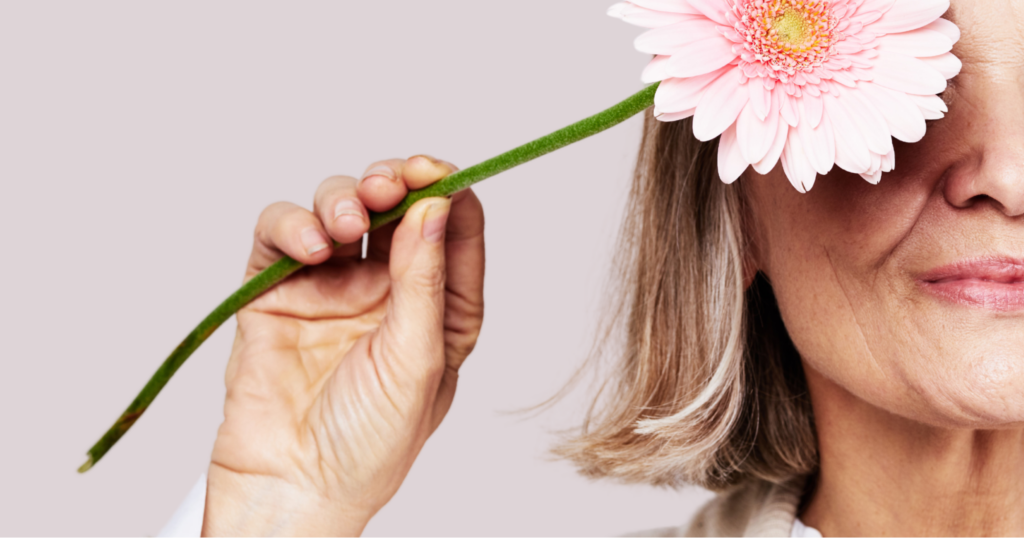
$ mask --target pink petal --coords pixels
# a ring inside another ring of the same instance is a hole
[[[813,186],[816,179],[817,173],[810,163],[803,148],[800,138],[796,133],[796,128],[790,127],[786,145],[781,157],[781,161],[786,175],[793,186],[801,193],[807,193]]]
[[[882,171],[878,170],[873,172],[860,174],[863,179],[874,185],[876,185],[880,183],[882,176]]]
[[[835,157],[835,141],[833,128],[826,117],[824,123],[819,123],[816,128],[812,127],[808,117],[803,116],[800,123],[796,129],[797,134],[800,138],[800,144],[809,162],[818,174],[824,175],[830,172],[834,165]]]
[[[961,31],[955,24],[948,20],[941,18],[924,27],[924,28],[942,33],[945,35],[955,44],[961,39]]]
[[[671,78],[663,81],[656,92],[654,100],[655,107],[662,112],[676,112],[688,109],[694,108],[699,104],[705,88],[731,68],[726,67],[710,73],[690,78]]]
[[[733,50],[733,44],[722,35],[717,34],[683,46],[675,50],[667,68],[673,77],[691,77],[714,71],[731,63],[737,59],[737,55]]]
[[[845,108],[840,106],[836,97],[830,94],[823,94],[823,100],[825,107],[825,113],[828,117],[835,133],[836,149],[835,164],[852,173],[860,173],[868,170],[870,166],[870,152],[866,142],[858,127]]]
[[[895,91],[870,83],[860,85],[860,90],[867,101],[881,113],[888,125],[893,137],[904,142],[913,143],[920,141],[924,137],[926,130],[925,119],[916,105],[905,93]]]
[[[904,32],[917,29],[930,24],[940,17],[949,9],[950,0],[899,0],[884,14],[880,20],[869,27],[869,31],[879,34],[890,34]]]
[[[758,118],[754,108],[754,104],[752,100],[740,114],[736,123],[739,143],[744,159],[749,163],[755,163],[763,159],[768,153],[774,142],[780,120],[778,113],[770,114],[764,122]],[[752,84],[757,81],[747,83]]]
[[[952,50],[953,43],[945,34],[923,28],[916,30],[883,36],[880,41],[884,50],[912,57],[927,57],[936,56],[947,53]]]
[[[858,89],[846,92],[839,101],[840,105],[845,107],[863,135],[868,147],[871,152],[881,154],[887,153],[893,149],[891,133],[884,117],[864,96],[862,91]]]
[[[749,91],[751,103],[753,107],[753,111],[760,120],[765,120],[771,110],[771,92],[765,88],[764,84],[759,80],[751,80],[747,85]]]
[[[748,165],[741,153],[739,144],[737,140],[736,126],[733,124],[722,133],[719,143],[718,154],[718,165],[719,175],[724,183],[730,184],[736,181],[746,169]]]
[[[690,6],[686,0],[630,0],[632,4],[652,10],[674,13],[699,14],[699,12]]]
[[[642,73],[641,80],[645,83],[651,83],[661,81],[670,77],[668,70],[669,62],[671,56],[666,55],[664,56],[657,56],[647,65]]]
[[[947,85],[946,78],[937,70],[919,59],[881,50],[874,69],[874,82],[883,86],[906,93],[923,95],[943,93]]]
[[[774,94],[775,94],[779,101],[781,115],[788,125],[795,126],[799,123],[799,114],[792,97],[779,90],[775,90]]]
[[[962,62],[953,53],[947,53],[939,56],[926,58],[918,58],[923,62],[940,73],[945,79],[952,79],[960,73],[962,69]]]
[[[672,122],[681,120],[692,117],[695,113],[695,109],[690,109],[685,111],[677,112],[660,114],[655,116],[657,120],[664,122]]]
[[[691,15],[665,12],[652,10],[638,6],[628,2],[621,2],[611,6],[607,12],[608,15],[621,20],[627,23],[646,28],[658,28],[681,22]]]
[[[790,127],[783,121],[778,121],[778,130],[774,137],[774,141],[771,148],[763,159],[752,165],[756,172],[762,175],[766,175],[774,169],[780,158],[785,148]]]
[[[895,169],[895,153],[894,151],[887,154],[882,157],[882,163],[881,170],[884,172],[889,172]]]
[[[715,24],[700,16],[688,15],[679,15],[687,19],[680,22],[667,26],[650,30],[637,38],[634,43],[635,47],[638,51],[650,54],[673,55],[678,50],[688,44],[712,37],[722,37]]]
[[[693,123],[694,135],[701,141],[709,141],[718,136],[734,123],[741,111],[749,100],[748,90],[741,85],[743,78],[742,72],[738,69],[730,69],[711,84],[705,91],[697,108]]]
[[[728,26],[730,26],[726,13],[732,7],[723,0],[687,0],[691,7],[699,11],[709,19],[718,24]]]
[[[884,14],[892,8],[896,1],[897,0],[865,0],[857,9],[857,14],[863,14],[876,12],[880,15]]]
[[[934,95],[928,96],[907,95],[908,98],[916,104],[923,117],[927,120],[935,120],[943,118],[948,109],[943,100],[939,97]]]
[[[821,121],[823,114],[823,103],[819,95],[814,95],[809,93],[804,95],[801,99],[804,114],[801,119],[808,121],[812,129],[817,128]]]

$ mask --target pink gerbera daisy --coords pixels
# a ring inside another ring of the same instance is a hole
[[[719,137],[719,174],[724,182],[733,182],[750,166],[763,175],[771,171],[780,160],[790,182],[803,193],[812,187],[818,174],[826,174],[836,165],[875,184],[896,165],[892,139],[917,143],[925,134],[926,120],[941,118],[947,109],[939,95],[962,65],[950,51],[961,35],[956,25],[940,17],[949,7],[949,0],[632,0],[612,5],[608,14],[650,29],[636,40],[636,49],[656,56],[642,74],[645,82],[662,82],[655,96],[655,116],[664,122],[693,117],[694,135],[703,142]]]

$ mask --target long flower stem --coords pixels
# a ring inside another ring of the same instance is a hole
[[[652,105],[658,84],[654,84],[604,111],[476,165],[457,172],[426,188],[411,192],[394,208],[386,212],[371,214],[371,231],[399,218],[416,202],[424,198],[449,196],[483,180],[608,129],[643,111]],[[240,309],[269,289],[303,267],[301,263],[289,257],[284,257],[267,268],[246,283],[223,302],[212,312],[183,340],[158,369],[134,400],[114,424],[88,452],[88,460],[77,470],[81,473],[87,471],[106,454],[140,417],[188,357],[226,321]]]

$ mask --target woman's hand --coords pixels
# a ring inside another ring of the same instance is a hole
[[[331,177],[316,192],[313,213],[286,202],[269,206],[258,220],[247,280],[285,254],[309,266],[238,312],[238,330],[226,374],[225,420],[218,432],[209,472],[204,534],[358,535],[376,512],[394,495],[428,437],[438,426],[452,404],[459,368],[476,343],[483,315],[482,290],[484,266],[483,213],[479,201],[470,190],[451,197],[420,200],[401,221],[369,234],[366,258],[361,260],[361,238],[369,226],[367,210],[384,211],[396,205],[411,190],[423,188],[455,171],[451,164],[420,156],[405,160],[389,160],[372,165],[362,181],[347,177]],[[328,247],[332,238],[345,245],[333,251]]]

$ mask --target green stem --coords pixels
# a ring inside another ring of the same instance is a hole
[[[401,217],[416,202],[424,198],[449,196],[483,180],[608,129],[643,111],[652,105],[658,84],[653,84],[609,109],[476,165],[453,174],[430,186],[410,193],[392,210],[382,213],[371,214],[371,231]],[[217,307],[187,336],[162,364],[134,400],[116,422],[88,452],[89,460],[78,469],[80,473],[88,470],[105,455],[141,416],[185,360],[218,328],[240,309],[269,289],[303,267],[301,263],[285,256],[246,283]]]

